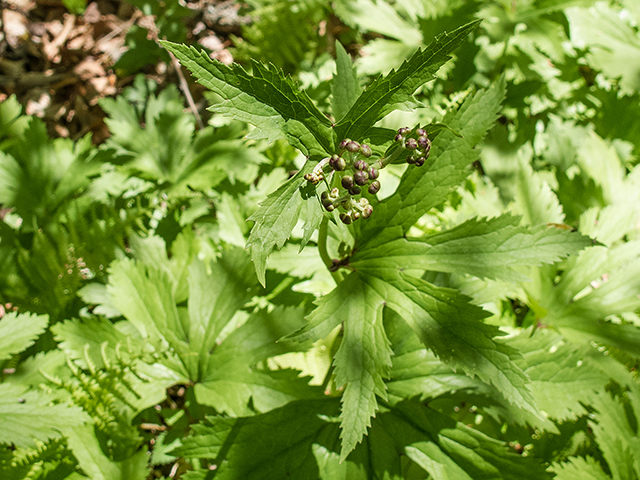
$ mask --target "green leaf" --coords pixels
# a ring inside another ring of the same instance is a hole
[[[4,360],[9,359],[13,355],[21,352],[33,344],[38,336],[44,332],[48,325],[49,319],[47,315],[37,315],[26,313],[19,313],[11,312],[0,317],[0,360]]]
[[[111,459],[103,452],[99,441],[92,425],[86,425],[74,427],[70,425],[63,429],[70,448],[83,471],[93,480],[144,480],[149,473],[148,459],[146,451],[142,449],[133,456],[120,461],[115,461]]]
[[[262,64],[256,61],[252,61],[253,75],[249,75],[242,67],[236,64],[228,66],[210,58],[204,51],[199,51],[193,47],[162,41],[160,43],[171,52],[197,77],[199,82],[222,97],[223,103],[213,107],[217,112],[255,125],[258,129],[253,133],[252,138],[267,138],[269,142],[282,138],[287,138],[291,144],[309,156],[322,156],[332,151],[335,143],[330,121],[318,110],[306,93],[299,91],[298,86],[275,67]]]
[[[61,437],[60,431],[65,427],[81,425],[90,420],[80,408],[59,404],[52,404],[51,398],[38,391],[28,391],[25,386],[7,382],[0,384],[0,443],[13,444],[18,447],[34,447],[36,442]]]
[[[528,277],[517,269],[523,266],[538,266],[544,263],[553,263],[592,244],[589,238],[568,230],[540,225],[535,227],[519,226],[520,218],[506,214],[492,219],[483,219],[473,218],[458,226],[437,234],[426,237],[418,241],[400,239],[375,247],[366,246],[352,257],[351,266],[366,271],[395,270],[408,267],[436,271],[471,274],[477,277],[515,281],[527,281]],[[393,252],[390,256],[384,252]]]
[[[567,9],[566,13],[570,28],[572,42],[579,48],[588,47],[587,61],[595,68],[602,71],[605,76],[611,79],[620,78],[620,90],[622,94],[629,95],[640,91],[640,80],[638,76],[640,69],[640,37],[628,20],[623,19],[621,15],[603,2],[590,8],[573,8]]]
[[[374,213],[363,227],[357,239],[357,250],[369,242],[378,245],[403,236],[418,219],[432,208],[443,202],[450,189],[458,184],[468,176],[467,166],[478,158],[478,150],[473,147],[482,140],[487,131],[495,121],[505,94],[505,79],[503,77],[487,89],[467,98],[459,110],[447,114],[442,122],[461,134],[463,139],[446,130],[433,141],[429,158],[423,167],[409,167],[405,172],[397,191],[376,206]]]
[[[335,45],[336,51],[336,73],[333,78],[332,89],[332,111],[336,121],[340,121],[347,113],[356,101],[361,91],[358,81],[355,69],[352,64],[350,57],[340,42],[336,41]]]
[[[362,275],[362,279],[384,299],[387,306],[397,312],[403,320],[409,324],[421,341],[441,359],[463,369],[467,374],[478,377],[481,381],[493,385],[512,403],[537,415],[538,411],[528,385],[529,380],[515,362],[521,356],[517,351],[495,337],[504,334],[496,327],[484,324],[481,320],[488,315],[483,310],[469,303],[469,298],[453,290],[435,286],[423,280],[400,273],[392,277],[380,278]]]
[[[417,403],[407,402],[386,410],[373,420],[370,433],[346,459],[341,459],[338,453],[338,402],[333,399],[294,402],[264,415],[236,419],[207,416],[207,422],[194,427],[195,435],[184,439],[181,446],[170,453],[189,459],[203,459],[216,470],[216,476],[225,480],[287,478],[302,480],[313,478],[328,480],[347,478],[356,480],[424,478],[424,471],[415,471],[416,476],[403,476],[407,469],[407,456],[437,480],[489,478],[516,480],[526,479],[541,480],[549,478],[542,465],[533,460],[508,451],[504,444]],[[262,439],[260,450],[253,448],[256,437]]]
[[[597,461],[592,457],[589,456],[585,457],[570,457],[567,462],[553,464],[552,471],[557,475],[553,478],[557,480],[609,480],[612,478],[607,475]]]
[[[546,277],[540,285],[523,285],[526,291],[539,304],[541,320],[558,328],[566,335],[610,344],[637,358],[640,346],[640,327],[624,322],[617,324],[604,320],[608,317],[633,312],[640,306],[640,299],[637,294],[640,284],[640,242],[634,241],[609,249],[598,246],[587,249],[582,252],[566,266],[565,272],[558,283],[554,283],[554,279]]]
[[[318,203],[315,193],[315,189],[304,179],[304,175],[312,171],[313,167],[312,163],[308,161],[298,173],[274,192],[270,194],[260,207],[248,220],[255,222],[250,234],[247,244],[260,283],[265,286],[265,274],[267,258],[274,248],[281,248],[289,237],[298,220],[303,204],[310,202]],[[313,226],[318,224],[322,217],[322,211],[318,209],[311,209],[312,217],[307,219],[307,223]],[[311,232],[316,228],[307,228]],[[309,209],[305,210],[309,213]]]
[[[268,358],[309,346],[304,344],[294,349],[288,342],[276,342],[282,337],[301,327],[304,321],[301,308],[276,308],[272,312],[260,311],[250,316],[244,324],[234,330],[214,349],[207,353],[207,362],[201,382],[196,385],[196,397],[200,403],[214,407],[216,410],[237,416],[250,414],[251,410],[248,406],[250,399],[255,410],[262,412],[270,410],[296,399],[318,397],[322,392],[316,387],[309,387],[307,378],[299,378],[299,372],[292,370],[282,370],[272,371],[253,368],[256,364]]]
[[[595,417],[595,421],[589,422],[596,440],[602,452],[614,479],[627,480],[632,480],[640,476],[640,434],[638,424],[640,417],[640,393],[636,387],[626,394],[628,402],[624,402],[620,399],[613,397],[607,392],[601,391],[594,399],[592,405],[598,412]]]
[[[396,71],[390,72],[387,76],[377,78],[358,99],[346,115],[336,126],[336,133],[339,138],[347,138],[360,139],[372,125],[398,108],[412,108],[418,105],[412,95],[418,87],[435,78],[435,73],[444,63],[450,59],[449,54],[458,47],[471,32],[479,25],[480,20],[476,20],[458,28],[450,33],[444,33],[439,36],[425,49],[419,50]]]
[[[517,176],[517,182],[515,206],[516,213],[522,214],[524,222],[533,225],[538,225],[544,223],[551,223],[562,224],[564,221],[564,213],[558,199],[551,189],[548,183],[544,181],[540,173],[534,172],[529,163],[521,159]]]

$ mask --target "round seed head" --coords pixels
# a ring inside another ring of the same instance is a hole
[[[342,150],[346,149],[347,143],[348,145],[351,141],[351,140],[347,138],[347,139],[342,140],[339,145],[339,149]]]
[[[369,164],[366,161],[362,160],[357,160],[353,165],[356,170],[361,170],[363,171],[368,169],[369,168]]]
[[[370,179],[372,180],[376,180],[379,176],[379,170],[374,167],[370,167],[368,170],[368,174]]]
[[[416,139],[410,138],[406,140],[405,147],[405,148],[409,150],[416,150],[418,146]]]
[[[427,134],[426,130],[422,129],[423,128],[419,128],[416,130],[416,134],[419,136],[427,136]]]
[[[425,161],[426,160],[424,156],[423,156],[416,158],[415,164],[418,168],[419,167],[423,165],[424,165]]]
[[[344,224],[348,225],[352,223],[352,219],[351,218],[348,214],[344,213],[341,213],[339,217],[340,217],[340,219]]]
[[[373,212],[373,207],[370,205],[366,205],[368,206],[365,206],[362,213],[362,217],[366,219],[370,217]]]
[[[360,148],[360,152],[363,156],[367,158],[371,156],[372,155],[372,151],[370,147],[371,146],[365,145],[367,144],[362,144]]]
[[[360,145],[359,143],[354,141],[350,141],[346,146],[346,149],[350,152],[354,153],[359,151],[360,149]]]
[[[374,180],[370,185],[368,188],[368,192],[372,195],[374,195],[378,193],[380,189],[380,183],[378,180]]]
[[[364,171],[360,170],[359,170],[354,173],[354,181],[357,185],[361,186],[365,185],[368,181],[368,173]]]
[[[342,177],[341,183],[344,188],[349,189],[353,187],[354,185],[354,180],[352,176],[347,176],[349,175]]]
[[[359,195],[361,192],[361,188],[357,186],[353,186],[348,190],[351,195],[356,196],[354,195]]]
[[[417,141],[418,146],[422,149],[430,148],[431,141],[425,136],[420,136]]]

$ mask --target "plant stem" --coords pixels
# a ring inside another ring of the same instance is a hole
[[[318,247],[319,253],[325,265],[330,272],[337,285],[342,281],[343,277],[341,273],[336,271],[330,271],[333,263],[328,253],[327,247],[328,225],[328,218],[324,216],[321,223],[319,228],[318,241]]]

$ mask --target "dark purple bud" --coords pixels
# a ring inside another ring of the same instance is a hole
[[[408,164],[414,164],[416,163],[416,159],[415,157],[411,155],[412,156],[408,156],[406,160]]]
[[[422,128],[418,128],[416,131],[416,134],[419,136],[427,136],[427,132],[423,129]]]
[[[361,192],[361,188],[357,186],[353,186],[348,190],[351,195],[356,196],[354,195],[359,195]]]
[[[402,141],[403,137],[402,135],[398,133],[395,137],[394,139],[397,143],[398,142]]]
[[[361,170],[363,171],[368,169],[369,168],[369,164],[366,161],[362,160],[357,160],[353,165],[356,170]]]
[[[417,141],[418,146],[422,149],[424,149],[428,147],[430,147],[431,141],[425,136],[420,136]]]
[[[378,180],[374,180],[370,185],[368,189],[368,192],[372,195],[373,195],[377,194],[380,189],[380,183]]]
[[[339,147],[340,150],[345,150],[347,145],[352,141],[349,139],[345,139],[340,142]]]
[[[344,171],[346,167],[346,162],[344,158],[340,157],[339,156],[335,163],[334,170],[339,171]]]
[[[373,207],[370,205],[368,205],[363,208],[362,216],[366,219],[370,217],[373,212]]]
[[[348,225],[352,223],[352,219],[351,218],[348,214],[344,213],[341,213],[339,217],[340,217],[340,219],[344,224]]]
[[[323,191],[321,195],[321,200],[324,204],[324,201],[329,199],[329,193],[327,191]]]
[[[354,153],[359,151],[360,149],[360,145],[358,142],[352,141],[346,145],[346,149],[350,152]]]
[[[416,150],[418,146],[418,144],[416,140],[412,138],[408,138],[405,144],[405,148],[409,150]]]
[[[423,165],[424,165],[426,158],[423,156],[416,158],[415,164],[418,168],[419,167]]]
[[[341,181],[342,186],[347,189],[349,189],[353,187],[354,185],[354,180],[352,176],[344,176]]]
[[[359,170],[354,173],[354,181],[357,185],[361,186],[365,185],[368,181],[368,173],[364,171]]]
[[[372,180],[376,180],[379,176],[379,171],[374,167],[370,167],[368,170],[368,174],[370,179]]]
[[[365,145],[367,144],[362,144],[360,148],[360,152],[363,156],[367,158],[371,156],[372,155],[372,151],[370,147],[371,146]]]
[[[329,160],[329,166],[335,170],[335,166],[339,156],[334,154],[334,156],[333,154]]]
[[[327,204],[329,205],[325,205],[325,209],[329,212],[333,212],[331,211],[335,210],[335,206],[332,204]]]
[[[402,128],[398,129],[398,134],[403,135],[401,136],[406,136],[406,134],[410,132],[410,128],[406,127],[400,127]]]

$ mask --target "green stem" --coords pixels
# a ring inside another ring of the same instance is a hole
[[[319,228],[318,241],[318,247],[319,253],[325,265],[330,272],[337,285],[343,280],[343,275],[339,272],[330,270],[333,264],[331,259],[328,253],[327,247],[328,225],[328,218],[324,216],[321,223]]]

